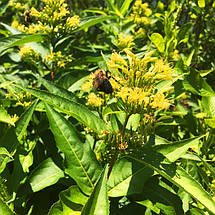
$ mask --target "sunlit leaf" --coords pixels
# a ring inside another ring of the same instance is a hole
[[[16,214],[12,212],[9,208],[7,204],[1,200],[1,197],[0,199],[0,214],[5,215],[14,215]]]
[[[150,40],[151,38],[152,43],[154,43],[154,44],[161,53],[163,53],[165,49],[165,43],[163,38],[162,35],[161,35],[158,33],[154,33],[152,34]]]
[[[81,213],[83,215],[108,215],[109,213],[109,202],[107,192],[107,174],[108,170],[107,165],[101,176],[89,198],[83,209]]]
[[[99,176],[101,172],[101,167],[98,162],[94,153],[91,149],[88,143],[84,143],[79,139],[78,135],[75,130],[71,123],[66,120],[65,118],[55,111],[49,106],[46,104],[47,115],[49,120],[51,129],[53,134],[54,134],[57,146],[65,155],[65,169],[66,173],[70,175],[77,183],[84,193],[88,194],[92,191]]]
[[[152,169],[146,166],[140,165],[140,163],[135,161],[135,160],[127,158],[123,158],[123,159],[118,160],[115,164],[110,175],[108,182],[108,195],[112,197],[116,197],[130,195],[141,192],[143,188],[144,184],[153,173]]]
[[[28,178],[31,188],[33,192],[36,192],[54,184],[61,178],[64,177],[64,174],[62,170],[53,162],[51,158],[49,158],[40,163],[40,164],[37,168],[33,170],[31,174]]]
[[[11,117],[4,108],[0,106],[0,121],[6,123],[10,124],[14,126],[15,125],[14,122],[13,122]]]

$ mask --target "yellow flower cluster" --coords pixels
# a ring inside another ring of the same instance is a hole
[[[66,27],[70,29],[72,29],[80,26],[80,17],[76,15],[72,17],[68,17],[66,21]]]
[[[125,35],[121,33],[119,34],[118,35],[118,39],[115,45],[120,49],[122,50],[123,49],[128,48],[126,49],[130,49],[136,44],[132,41],[134,41],[134,39],[132,35]]]
[[[25,10],[27,8],[27,4],[24,4],[21,2],[16,1],[16,3],[14,0],[10,0],[9,2],[9,6],[13,7],[18,10],[21,11]]]
[[[21,47],[20,48],[19,53],[23,58],[28,59],[35,60],[38,56],[38,54],[29,46],[23,46]]]
[[[62,55],[61,51],[55,52],[52,51],[50,54],[45,56],[45,60],[48,62],[56,64],[58,67],[63,68],[67,65],[66,64],[72,61],[72,57],[73,56],[69,55],[68,56]]]
[[[153,52],[147,54],[141,59],[135,56],[132,52],[127,49],[123,51],[125,51],[127,55],[127,60],[118,53],[113,53],[109,62],[107,62],[108,67],[114,70],[121,78],[120,83],[123,83],[123,87],[118,87],[116,95],[117,97],[121,98],[124,103],[131,107],[136,108],[140,107],[145,109],[149,107],[156,110],[161,109],[166,109],[170,106],[170,102],[165,98],[164,91],[155,93],[155,88],[157,83],[161,80],[172,80],[173,70],[170,64],[164,62],[163,59],[159,59],[152,57]]]
[[[146,25],[151,23],[151,19],[149,17],[152,13],[151,9],[148,7],[148,3],[142,3],[142,0],[137,0],[134,5],[132,9],[133,9],[132,13],[131,14],[131,18],[134,22],[138,24],[142,24]]]
[[[156,87],[158,83],[162,80],[172,80],[173,74],[173,68],[167,63],[163,59],[159,59],[152,56],[154,52],[150,52],[146,54],[143,58],[139,58],[134,55],[129,49],[123,49],[127,56],[123,56],[119,53],[113,51],[110,61],[106,64],[114,72],[115,76],[109,79],[114,91],[114,96],[122,100],[125,105],[128,109],[134,113],[137,113],[138,111],[159,110],[167,110],[171,103],[166,97],[168,93],[172,88],[170,87],[157,92]],[[89,100],[87,104],[98,106],[102,105],[103,103],[100,97],[98,97],[101,93],[95,94],[96,93],[90,94],[91,90],[92,92],[93,84],[94,74],[91,74],[88,81],[82,85],[82,90],[88,92],[89,96]]]
[[[38,33],[36,32],[40,31],[40,26],[37,24],[32,24],[28,26],[28,27],[23,24],[18,24],[20,23],[16,20],[14,20],[11,25],[11,27],[16,28],[17,30],[25,32],[31,34]]]
[[[152,108],[158,109],[163,110],[161,109],[167,110],[169,108],[170,104],[171,104],[169,100],[166,99],[164,94],[162,93],[156,93],[153,98],[153,101],[151,103]]]
[[[38,25],[40,30],[41,31],[48,34],[52,32],[58,33],[61,32],[69,32],[74,29],[78,27],[80,24],[80,20],[79,16],[75,15],[73,16],[69,16],[70,12],[71,13],[68,9],[68,6],[66,2],[65,4],[65,0],[58,0],[60,1],[52,0],[44,0],[45,6],[41,12],[34,8],[31,8],[30,16],[37,17],[38,21]]]
[[[149,98],[150,92],[145,92],[143,88],[133,87],[135,88],[129,87],[122,87],[118,93],[117,92],[117,97],[119,97],[124,101],[122,102],[134,103],[139,105],[143,105],[142,104],[146,107],[147,106],[149,102]]]
[[[87,105],[92,105],[98,107],[102,105],[104,101],[103,99],[99,97],[95,94],[94,93],[90,93],[88,97],[88,100]]]

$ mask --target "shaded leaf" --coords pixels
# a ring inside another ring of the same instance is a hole
[[[215,203],[210,195],[206,192],[198,181],[197,181],[192,177],[182,168],[174,163],[169,164],[162,155],[158,153],[153,151],[152,149],[148,148],[149,149],[144,149],[140,155],[139,153],[139,157],[138,161],[152,168],[161,175],[168,180],[178,187],[181,188],[191,195],[194,198],[203,204],[207,209],[213,213],[215,213]]]

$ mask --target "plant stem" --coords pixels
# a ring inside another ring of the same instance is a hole
[[[117,143],[117,144],[116,150],[112,158],[108,172],[107,177],[108,179],[109,177],[111,172],[117,158],[118,153],[119,149],[119,143]],[[120,136],[121,136],[121,141],[122,143],[125,132],[126,126],[128,122],[128,120],[131,114],[127,114],[125,120]]]

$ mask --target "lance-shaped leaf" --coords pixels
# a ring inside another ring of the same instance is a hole
[[[145,166],[134,160],[129,158],[122,158],[116,162],[113,168],[108,181],[108,196],[115,197],[130,195],[141,192],[143,188],[144,184],[153,173],[152,169],[146,166]]]
[[[194,198],[202,204],[210,211],[214,214],[215,214],[215,203],[211,196],[204,190],[201,184],[197,181],[187,172],[182,168],[174,163],[168,163],[165,157],[161,154],[156,152],[151,148],[145,148],[142,152],[138,151],[140,157],[139,157],[138,161],[152,168],[161,175],[168,180],[180,188],[181,188],[191,195]],[[132,158],[135,159],[137,158]]]
[[[108,215],[109,213],[109,204],[107,192],[107,174],[108,168],[107,165],[101,176],[92,193],[84,207],[82,211],[81,215]]]
[[[44,160],[37,168],[33,170],[32,174],[28,177],[28,180],[30,184],[31,188],[33,192],[36,192],[54,184],[61,178],[64,177],[64,174],[62,170],[53,162],[51,158],[47,158],[49,159]]]
[[[64,117],[50,107],[49,105],[45,104],[48,118],[50,123],[51,130],[54,135],[56,142],[57,146],[65,155],[65,163],[66,173],[72,177],[77,183],[84,193],[90,194],[101,172],[101,167],[98,162],[94,153],[90,147],[89,144],[81,142],[71,123],[67,121]]]
[[[25,132],[28,125],[32,117],[32,115],[36,107],[38,100],[36,100],[23,114],[16,123],[16,134],[19,141],[23,136],[24,132]]]
[[[53,83],[48,81],[44,79],[40,76],[36,74],[37,75],[35,75],[38,80],[44,85],[42,86],[45,86],[48,91],[53,94],[58,95],[61,97],[62,97],[71,101],[77,101],[77,97],[71,92],[70,92],[67,90],[54,84]]]
[[[8,37],[1,39],[0,42],[1,46],[0,50],[3,51],[5,49],[10,48],[16,46],[20,46],[26,44],[26,43],[39,42],[43,40],[44,40],[44,35],[40,34],[31,35],[21,34],[14,34],[16,35],[12,35]]]
[[[204,134],[203,136],[192,138],[176,142],[168,144],[163,144],[155,146],[154,149],[158,152],[162,154],[166,157],[172,162],[176,161],[179,158],[186,153],[187,150],[195,145],[197,145],[202,137],[204,137]]]
[[[74,30],[74,32],[87,28],[88,28],[99,23],[101,23],[107,20],[113,19],[117,19],[116,18],[115,16],[105,16],[101,15],[103,16],[93,16],[87,17],[81,21],[80,26],[78,29]]]
[[[93,113],[87,108],[83,105],[79,103],[73,101],[69,101],[69,100],[57,95],[44,91],[32,89],[22,88],[17,86],[17,87],[22,89],[38,98],[47,103],[55,107],[64,113],[65,113],[72,116],[85,125],[91,129],[98,133],[102,133],[104,130],[108,130],[108,129],[105,124],[105,122]]]

